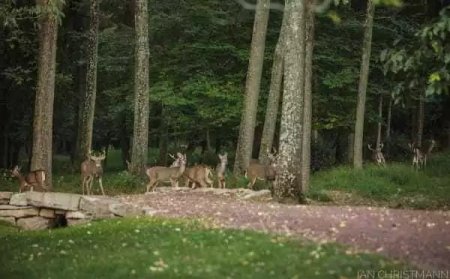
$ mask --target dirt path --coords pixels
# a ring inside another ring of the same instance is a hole
[[[273,203],[265,203],[240,200],[230,195],[220,195],[209,192],[183,191],[172,192],[158,192],[145,195],[123,196],[123,200],[137,205],[148,206],[157,210],[156,216],[177,217],[210,218],[223,227],[246,229],[252,229],[267,232],[275,232],[301,236],[315,240],[329,240],[350,245],[359,249],[377,252],[392,258],[407,261],[423,269],[450,270],[450,212],[388,209],[384,208],[339,206],[285,205]]]

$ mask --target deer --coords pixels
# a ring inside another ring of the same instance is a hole
[[[185,187],[189,187],[189,186],[192,182],[192,189],[195,189],[198,183],[201,187],[212,187],[213,183],[209,176],[213,173],[210,167],[205,165],[198,165],[188,168],[187,167],[184,173],[183,172],[183,176],[185,179]]]
[[[186,154],[177,153],[177,158],[179,161],[180,165],[175,167],[166,167],[158,166],[147,168],[145,172],[149,179],[149,183],[147,185],[147,193],[154,189],[160,182],[170,181],[172,187],[178,187],[178,180],[183,174],[186,168]]]
[[[371,152],[372,150],[372,156],[373,160],[377,163],[378,166],[385,166],[386,162],[385,161],[384,154],[383,156],[382,150],[384,146],[383,144],[379,144],[376,148],[372,148],[371,144],[368,144],[368,148]]]
[[[277,161],[278,157],[275,150],[272,154],[267,150],[269,162],[268,164],[261,163],[254,161],[250,163],[245,172],[245,177],[249,178],[248,188],[253,189],[255,183],[257,179],[260,180],[269,181],[273,182],[275,180],[277,172],[276,170],[277,166]]]
[[[431,142],[427,150],[424,150],[419,147],[416,146],[415,143],[409,143],[408,145],[413,154],[412,165],[417,171],[421,168],[425,168],[426,167],[427,159],[435,145],[435,141],[431,139]]]
[[[216,167],[216,172],[218,183],[218,188],[222,188],[224,189],[226,188],[225,177],[226,168],[228,160],[227,157],[227,153],[222,154],[224,155],[218,155],[220,161]]]
[[[28,190],[32,192],[35,190],[41,192],[46,192],[48,189],[46,185],[46,171],[42,169],[31,171],[25,175],[20,174],[20,168],[19,166],[15,166],[11,171],[12,178],[13,177],[17,177],[19,181],[19,192],[23,192]]]
[[[101,162],[105,159],[106,155],[104,150],[99,157],[92,154],[92,150],[90,150],[87,156],[87,159],[81,163],[81,167],[82,193],[84,195],[86,189],[86,194],[89,195],[92,193],[92,186],[95,178],[97,178],[102,194],[105,195],[104,190],[102,184],[102,180],[103,170]]]

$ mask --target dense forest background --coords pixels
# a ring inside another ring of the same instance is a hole
[[[237,143],[255,10],[245,8],[236,1],[202,0],[180,0],[176,1],[149,1],[150,98],[149,146],[159,151],[148,159],[150,165],[167,163],[167,152],[187,151],[190,164],[202,162],[213,165],[217,160],[216,153],[228,151],[232,161]],[[404,1],[402,6],[378,5],[375,13],[367,99],[364,143],[376,143],[378,123],[382,125],[382,134],[387,160],[401,160],[410,155],[407,143],[415,141],[422,124],[424,144],[433,138],[438,142],[438,150],[450,146],[449,50],[449,36],[450,30],[448,1]],[[366,5],[365,1],[334,1],[328,10],[315,16],[315,45],[313,61],[312,169],[316,170],[349,161],[353,133]],[[0,168],[8,168],[31,157],[33,116],[37,77],[38,28],[34,1],[20,0],[5,0],[0,7]],[[134,1],[105,0],[100,2],[97,86],[93,135],[93,149],[113,147],[122,150],[122,162],[129,160],[133,121],[134,51]],[[59,22],[53,128],[53,154],[74,156],[77,138],[80,100],[86,87],[86,50],[89,21],[89,0],[66,0]],[[282,21],[282,11],[274,9],[270,13],[254,142],[253,157],[258,156],[270,81],[272,60]],[[424,114],[420,112],[420,98],[424,100]],[[365,148],[365,158],[369,158],[371,153]],[[383,114],[379,113],[381,96]]]

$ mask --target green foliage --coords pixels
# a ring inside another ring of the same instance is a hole
[[[362,170],[357,170],[347,167],[340,167],[314,174],[311,183],[311,191],[308,195],[312,200],[327,201],[332,203],[343,204],[386,205],[390,207],[412,208],[423,209],[448,209],[450,202],[450,175],[447,168],[450,164],[450,157],[448,153],[444,153],[432,158],[428,163],[426,170],[416,171],[410,165],[394,163],[395,164],[388,164],[385,168],[372,165],[368,166]]]
[[[424,26],[415,33],[415,41],[397,41],[393,48],[384,50],[380,56],[381,61],[384,62],[384,72],[387,76],[388,73],[399,74],[403,76],[405,80],[397,86],[397,91],[414,89],[418,86],[424,88],[427,96],[446,94],[449,92],[450,72],[450,44],[448,43],[450,34],[450,7],[442,10],[438,19],[431,23]]]
[[[146,218],[134,219],[108,220],[93,223],[88,225],[50,231],[34,232],[13,232],[0,226],[0,239],[2,243],[2,253],[0,253],[0,277],[5,278],[32,278],[53,277],[76,278],[125,278],[129,277],[154,278],[298,278],[299,274],[305,278],[334,278],[338,276],[350,278],[356,277],[358,270],[379,270],[388,271],[405,267],[378,256],[364,253],[347,252],[344,247],[333,244],[317,244],[249,231],[210,229],[197,222]]]

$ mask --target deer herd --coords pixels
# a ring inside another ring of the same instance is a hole
[[[215,168],[215,172],[207,165],[196,165],[188,168],[186,154],[178,153],[176,156],[169,154],[174,161],[169,167],[161,166],[145,167],[145,173],[149,181],[146,186],[146,192],[152,191],[161,183],[170,183],[172,187],[178,187],[181,179],[185,182],[184,186],[194,189],[198,187],[213,187],[215,173],[218,188],[226,188],[225,176],[227,168],[228,158],[227,153],[218,155],[219,162]],[[102,195],[105,195],[102,180],[103,171],[102,162],[106,157],[105,150],[99,156],[95,155],[90,151],[87,155],[85,160],[81,163],[81,182],[82,194],[92,195],[92,187],[95,179],[97,179]],[[271,153],[267,151],[268,162],[261,162],[256,159],[252,159],[245,171],[245,176],[249,181],[246,187],[253,189],[257,180],[267,181],[273,183],[276,177],[278,157],[275,150]],[[29,191],[35,191],[44,192],[49,190],[46,184],[46,171],[42,169],[35,170],[23,175],[20,172],[20,168],[16,165],[10,172],[12,177],[18,178],[20,192]],[[422,169],[426,167],[427,160],[436,143],[432,139],[430,145],[425,149],[417,146],[413,143],[408,144],[410,150],[413,155],[412,162],[412,167],[416,170]],[[369,143],[368,148],[372,153],[372,159],[378,166],[385,166],[386,162],[382,151],[384,144],[377,144],[374,149]],[[129,161],[126,162],[129,168]]]

